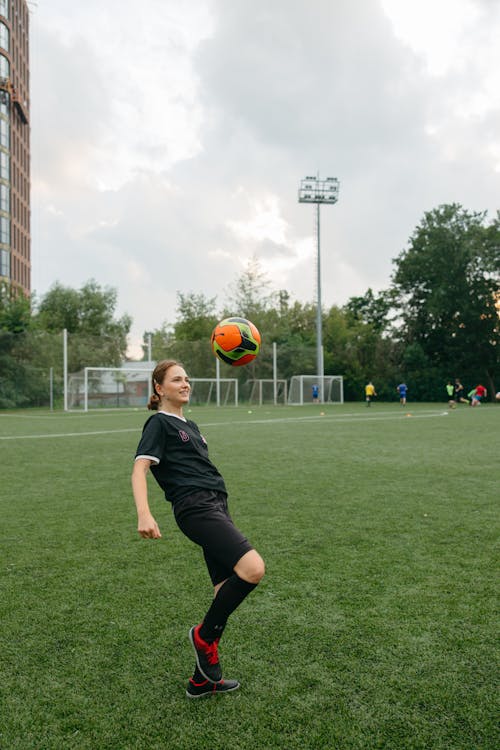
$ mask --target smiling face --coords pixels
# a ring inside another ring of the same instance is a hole
[[[164,410],[181,410],[183,405],[189,403],[190,392],[191,388],[188,376],[182,366],[175,364],[168,368],[161,383],[155,382],[155,388],[156,392],[161,398],[160,408]]]

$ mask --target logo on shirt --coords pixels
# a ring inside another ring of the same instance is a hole
[[[183,442],[188,442],[190,439],[188,433],[182,430],[179,430],[179,436]]]

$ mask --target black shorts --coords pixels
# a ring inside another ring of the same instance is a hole
[[[207,489],[198,491],[175,502],[173,506],[173,511],[177,524],[183,533],[192,541],[202,547],[205,560],[212,583],[216,585],[233,574],[234,567],[243,555],[254,548],[246,538],[235,526],[229,514],[226,493]]]

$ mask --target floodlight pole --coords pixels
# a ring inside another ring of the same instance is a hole
[[[321,265],[320,242],[320,203],[334,204],[338,201],[339,183],[337,178],[329,177],[325,179],[320,179],[319,174],[314,177],[306,177],[300,181],[298,198],[299,202],[316,204],[317,273],[316,286],[316,299],[317,303],[316,318],[317,370],[320,392],[320,401],[324,403],[324,369],[322,335],[322,311],[321,288]]]
[[[316,229],[317,251],[317,277],[316,281],[317,299],[316,320],[317,342],[317,375],[321,378],[318,384],[320,388],[320,401],[324,403],[324,387],[323,383],[324,369],[322,337],[322,305],[321,282],[321,265],[320,242],[320,202],[316,203]]]

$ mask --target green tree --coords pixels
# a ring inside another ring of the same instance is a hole
[[[48,395],[48,379],[49,368],[46,364],[46,354],[50,347],[50,342],[41,342],[33,330],[30,299],[24,295],[20,289],[4,282],[0,287],[0,408],[35,405],[46,402]]]
[[[494,380],[499,370],[499,318],[495,303],[500,287],[500,214],[490,225],[486,224],[486,214],[469,212],[457,204],[441,206],[426,214],[410,239],[409,246],[395,260],[396,269],[393,275],[393,291],[402,323],[400,333],[404,346],[418,344],[425,359],[434,369],[438,368],[443,378],[455,373],[472,381],[484,378],[491,395],[494,391]]]
[[[245,269],[235,282],[229,300],[229,306],[223,314],[232,316],[236,315],[249,319],[257,325],[260,318],[276,301],[276,294],[269,291],[270,281],[262,269],[258,259],[254,256],[249,260]]]
[[[203,339],[209,340],[211,333],[218,320],[215,308],[216,306],[216,297],[208,298],[202,293],[192,293],[183,294],[179,292],[177,295],[177,319],[174,325],[174,335],[177,340],[192,341]]]
[[[350,298],[343,309],[354,318],[358,319],[370,324],[375,332],[380,333],[388,329],[389,324],[389,314],[393,305],[393,296],[391,292],[387,290],[382,291],[375,295],[372,289],[368,288],[367,292],[364,295]]]
[[[215,310],[216,298],[207,298],[203,293],[177,293],[177,317],[173,327],[165,322],[160,329],[154,330],[151,335],[152,345],[152,356],[155,361],[172,358],[182,362],[192,377],[209,377],[215,374],[215,360],[210,345],[210,336],[218,320]]]
[[[29,298],[25,296],[21,289],[6,282],[0,282],[0,331],[14,334],[18,334],[29,330],[32,324],[31,315],[31,304]]]
[[[69,371],[77,371],[86,366],[118,366],[125,357],[127,346],[127,338],[131,325],[131,316],[125,315],[118,319],[114,318],[117,300],[117,293],[115,289],[107,287],[103,288],[95,280],[90,280],[79,291],[56,283],[40,301],[35,319],[37,327],[43,331],[55,333],[67,329],[69,336]]]
[[[324,318],[323,337],[325,356],[325,373],[330,374],[341,374],[344,379],[344,395],[347,400],[358,400],[363,398],[365,383],[371,379],[376,385],[377,393],[381,398],[389,400],[394,396],[393,390],[396,385],[397,369],[395,361],[395,348],[391,339],[383,336],[377,326],[370,322],[366,322],[359,314],[354,314],[347,305],[343,308],[332,306]]]

